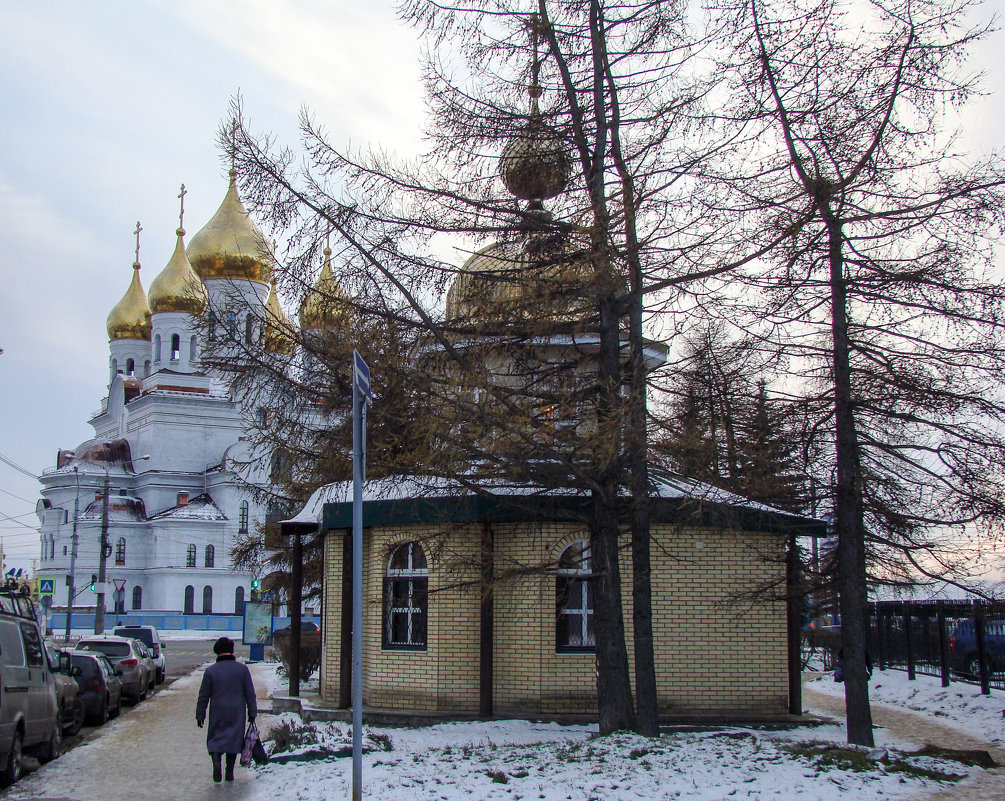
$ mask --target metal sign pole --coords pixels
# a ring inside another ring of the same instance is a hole
[[[361,801],[362,797],[362,541],[362,486],[364,479],[364,424],[363,411],[365,407],[364,393],[370,397],[369,374],[368,366],[354,350],[353,357],[352,399],[353,403],[353,465],[352,596],[352,718],[353,728],[352,751],[353,762],[352,779],[352,801]]]

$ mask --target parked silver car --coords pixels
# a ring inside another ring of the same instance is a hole
[[[114,627],[112,634],[116,636],[133,638],[141,641],[152,651],[152,657],[156,667],[156,683],[160,684],[164,682],[166,674],[166,662],[164,652],[166,645],[161,639],[158,629],[149,625],[139,625],[127,624]]]
[[[142,643],[130,638],[107,636],[96,636],[79,640],[74,650],[100,653],[105,655],[117,671],[121,670],[122,694],[136,703],[145,699],[148,691],[155,681],[154,668],[151,660],[141,652]]]

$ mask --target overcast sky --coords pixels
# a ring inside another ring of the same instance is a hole
[[[104,320],[129,283],[135,221],[142,221],[141,276],[146,288],[167,262],[173,248],[179,184],[186,183],[186,229],[192,235],[210,218],[224,195],[226,170],[213,141],[233,95],[240,90],[254,127],[271,130],[285,143],[296,144],[296,114],[301,105],[311,108],[336,144],[374,144],[402,154],[419,150],[423,96],[417,70],[419,47],[414,30],[396,20],[393,0],[93,0],[0,0],[0,349],[0,454],[35,474],[54,464],[58,448],[72,448],[94,434],[86,422],[106,392],[108,348]],[[0,461],[0,531],[9,563],[28,568],[39,550],[34,511],[40,484]],[[964,119],[973,147],[984,151],[999,146],[1005,125],[1005,99],[998,94],[976,104]],[[988,71],[984,86],[993,91],[1005,81],[1005,34],[998,32],[977,50],[975,65]]]

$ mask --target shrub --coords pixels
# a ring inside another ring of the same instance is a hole
[[[319,669],[322,655],[320,631],[301,631],[300,662],[300,681],[307,681]],[[291,637],[291,631],[279,631],[274,633],[273,643],[278,652],[282,667],[281,671],[284,676],[289,676],[292,652]]]

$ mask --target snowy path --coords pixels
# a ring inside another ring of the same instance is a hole
[[[872,706],[873,724],[887,729],[896,739],[909,741],[921,746],[927,743],[947,748],[988,751],[999,765],[1005,766],[1005,750],[997,746],[968,735],[957,728],[942,724],[928,717],[873,701]],[[1005,801],[1005,767],[980,772],[975,778],[946,790],[939,790],[919,796],[917,801]],[[844,696],[821,693],[804,684],[804,704],[807,710],[843,720],[845,716]]]

